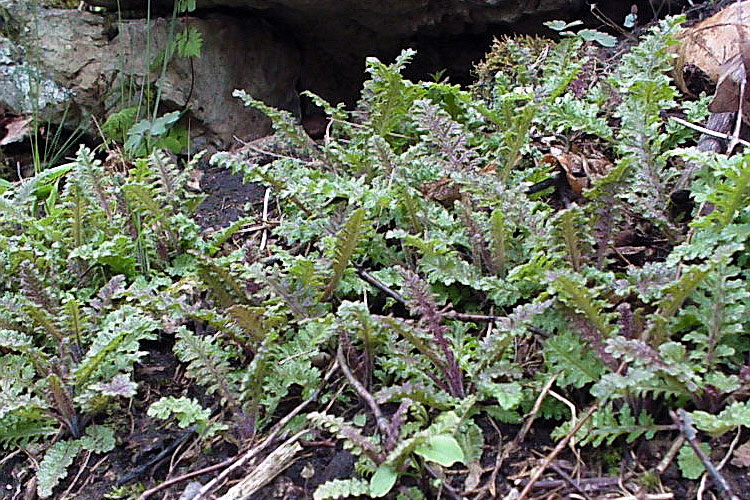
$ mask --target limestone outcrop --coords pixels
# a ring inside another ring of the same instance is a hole
[[[87,130],[93,130],[92,116],[101,122],[111,113],[125,107],[147,101],[144,82],[156,83],[161,71],[151,64],[169,37],[169,19],[158,18],[149,25],[142,19],[126,20],[113,26],[106,16],[73,10],[43,9],[32,12],[27,8],[21,7],[11,11],[18,35],[13,39],[0,36],[0,105],[6,112],[22,115],[38,113],[42,122],[64,123],[69,129],[80,124]],[[178,22],[197,28],[204,38],[202,57],[191,60],[175,58],[157,83],[161,89],[161,111],[186,110],[195,148],[210,145],[227,146],[235,136],[251,139],[269,132],[269,122],[256,112],[245,108],[231,95],[234,89],[242,88],[270,105],[287,109],[299,115],[299,98],[295,88],[300,72],[300,55],[295,45],[281,38],[268,23],[260,19],[242,19],[213,13],[205,18],[183,18]]]

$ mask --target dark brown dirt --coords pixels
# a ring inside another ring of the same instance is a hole
[[[219,229],[225,227],[242,216],[252,211],[245,210],[247,205],[256,205],[262,203],[264,188],[257,184],[243,184],[241,175],[231,173],[226,170],[206,165],[203,169],[203,175],[200,183],[202,192],[208,196],[198,209],[196,219],[204,229]]]

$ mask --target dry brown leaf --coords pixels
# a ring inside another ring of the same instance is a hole
[[[713,113],[736,112],[739,105],[739,100],[740,86],[747,83],[747,73],[745,65],[741,56],[738,54],[722,65],[722,74],[719,79],[713,100],[709,106],[709,110]],[[745,92],[745,102],[747,102],[747,92]]]
[[[461,193],[458,185],[448,177],[445,177],[436,181],[423,184],[420,188],[420,190],[427,199],[433,200],[447,207],[451,207],[453,203],[461,198]]]
[[[418,190],[429,200],[436,201],[447,208],[451,208],[454,202],[462,199],[462,193],[459,185],[449,177],[446,176],[436,181],[423,183]],[[486,175],[496,175],[497,167],[493,164],[489,164],[479,170],[479,174]]]
[[[731,461],[731,464],[737,467],[750,467],[750,441],[749,441],[739,446],[735,451],[734,455]]]
[[[701,69],[713,82],[717,82],[726,71],[724,65],[741,54],[741,38],[743,34],[750,39],[750,0],[737,3],[733,3],[715,15],[683,31],[679,38],[681,42],[677,49],[681,66],[678,70],[678,74],[685,65],[693,65]]]
[[[187,187],[189,191],[197,193],[201,192],[201,182],[203,175],[203,171],[195,169],[197,170],[192,171],[186,183],[186,187]]]
[[[553,148],[551,152],[542,156],[541,161],[547,164],[559,167],[565,175],[568,183],[572,190],[579,196],[584,190],[590,188],[593,181],[602,177],[610,171],[612,165],[608,160],[599,158],[587,158],[582,155],[571,153],[562,152]]]
[[[0,121],[0,125],[6,129],[6,134],[0,141],[0,146],[4,146],[16,142],[22,141],[29,134],[29,128],[28,126],[31,121],[31,118],[27,118],[14,116],[9,116],[4,118]]]

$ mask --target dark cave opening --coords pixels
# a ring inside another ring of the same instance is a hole
[[[577,9],[525,16],[511,24],[459,23],[431,26],[420,30],[412,36],[397,40],[374,36],[369,44],[348,45],[332,43],[327,40],[295,38],[302,49],[303,64],[299,90],[309,90],[334,103],[343,102],[349,107],[354,106],[359,98],[362,84],[367,76],[364,71],[366,57],[373,56],[386,63],[391,63],[401,51],[407,48],[416,49],[416,55],[404,72],[404,76],[414,81],[431,80],[439,75],[451,83],[468,86],[475,80],[474,68],[485,56],[490,49],[494,38],[516,35],[535,35],[554,38],[557,33],[545,26],[545,22],[557,19],[568,21],[581,20],[584,27],[597,29],[618,36],[615,26],[622,26],[626,16],[635,9],[638,13],[638,27],[645,26],[655,18],[683,12],[688,5],[687,1],[667,1],[641,0],[634,2],[628,0],[603,2],[599,5],[589,2]],[[303,114],[315,113],[315,109],[303,97]],[[296,30],[284,30],[292,34]]]

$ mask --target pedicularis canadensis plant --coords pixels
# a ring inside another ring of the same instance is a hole
[[[421,498],[432,485],[426,477],[458,462],[479,471],[485,435],[479,421],[520,423],[553,376],[556,392],[584,407],[596,403],[598,412],[578,430],[577,443],[600,446],[673,432],[669,409],[685,409],[698,429],[714,436],[750,423],[747,236],[750,157],[709,155],[682,148],[691,135],[662,119],[662,112],[677,108],[677,92],[669,79],[671,41],[680,19],[662,21],[611,70],[595,69],[589,32],[563,32],[559,44],[531,39],[499,42],[494,54],[512,58],[493,69],[491,56],[480,70],[480,85],[470,92],[444,82],[412,83],[400,75],[414,53],[406,50],[391,66],[368,58],[367,76],[358,107],[351,112],[310,96],[332,119],[325,142],[314,145],[288,115],[237,91],[238,98],[272,118],[283,152],[219,153],[211,160],[271,189],[278,212],[264,219],[264,236],[238,238],[238,231],[257,218],[249,215],[215,234],[202,234],[191,213],[200,199],[187,188],[193,163],[180,170],[159,152],[123,168],[102,164],[84,147],[72,163],[7,190],[0,199],[0,350],[0,445],[23,448],[38,457],[39,495],[47,497],[81,450],[102,453],[114,447],[123,406],[139,391],[137,364],[149,364],[147,348],[155,339],[170,345],[195,385],[184,394],[167,396],[150,406],[149,415],[240,443],[279,418],[284,399],[305,400],[318,393],[326,372],[338,366],[350,387],[323,411],[292,422],[329,431],[358,457],[355,478],[326,482],[315,491],[316,500],[354,495],[384,496],[397,485],[403,498]],[[577,194],[542,147],[561,138],[568,143],[582,142],[614,159]],[[703,165],[691,189],[697,207],[687,222],[671,217],[667,198],[681,163],[689,159]],[[544,397],[537,415],[559,425],[554,436],[563,437],[577,420],[566,404]],[[658,244],[647,260],[623,255],[624,228]],[[686,111],[694,118],[706,113],[703,100]],[[679,463],[692,476],[690,450]],[[359,400],[365,401],[357,415],[345,410]]]

